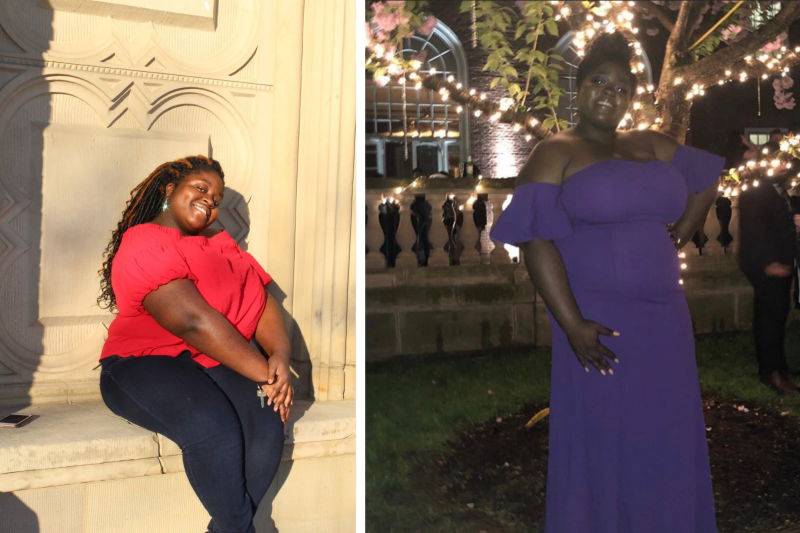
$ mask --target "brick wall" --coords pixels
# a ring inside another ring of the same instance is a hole
[[[510,125],[492,123],[486,117],[477,118],[470,115],[470,130],[471,140],[469,152],[483,177],[500,178],[515,177],[534,145],[534,141],[526,141],[524,135],[513,131]],[[462,44],[467,58],[469,87],[474,88],[479,92],[486,92],[490,99],[498,100],[506,94],[502,89],[489,90],[493,74],[482,71],[488,55],[480,46],[472,49],[471,13],[459,13],[461,1],[446,0],[431,2],[431,10],[436,17],[456,33]],[[513,24],[510,37],[513,38]]]

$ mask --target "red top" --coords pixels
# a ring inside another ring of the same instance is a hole
[[[248,341],[252,338],[266,302],[264,288],[272,279],[251,255],[241,249],[227,232],[222,231],[210,239],[202,236],[182,236],[178,230],[153,224],[141,224],[128,229],[125,233],[113,262],[111,280],[119,313],[110,326],[100,359],[114,355],[127,356],[165,355],[174,357],[188,349],[195,360],[207,369],[221,364],[201,353],[181,339],[165,330],[144,309],[142,303],[147,294],[174,279],[187,278],[194,282],[199,292],[209,305],[225,316]]]

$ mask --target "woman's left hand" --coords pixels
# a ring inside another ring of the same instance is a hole
[[[288,354],[276,354],[268,358],[270,380],[274,378],[277,373],[277,380],[270,386],[268,396],[267,405],[272,405],[275,412],[280,410],[281,418],[284,424],[285,424],[290,412],[290,407],[293,403],[293,388],[291,382],[291,378],[289,360]]]

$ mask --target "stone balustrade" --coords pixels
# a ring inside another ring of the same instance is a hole
[[[440,179],[418,180],[416,186],[411,186],[410,180],[367,179],[366,199],[366,254],[365,263],[367,271],[375,271],[387,268],[427,266],[453,266],[475,264],[509,264],[518,260],[518,250],[493,240],[489,236],[493,221],[498,219],[513,194],[513,179],[483,180],[455,179]],[[702,232],[708,240],[701,244],[691,243],[683,249],[687,256],[700,255],[722,255],[735,253],[739,247],[736,238],[738,222],[737,198],[733,198],[729,213],[723,199],[722,205],[710,209]],[[430,228],[421,235],[414,227],[415,205],[418,211],[425,202],[430,212]],[[482,199],[486,204],[486,227],[482,231],[477,227],[474,216]],[[457,231],[450,230],[443,221],[448,214],[453,215],[456,211],[461,215],[461,224]],[[734,235],[731,243],[721,236],[722,230],[720,220],[729,216],[728,230]],[[426,238],[430,246],[430,252],[419,254],[414,251],[417,246],[425,247]],[[451,241],[456,248],[462,249],[459,254],[449,251]]]

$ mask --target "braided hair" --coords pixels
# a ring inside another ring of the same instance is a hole
[[[631,71],[632,52],[627,39],[618,32],[613,33],[605,33],[597,38],[592,44],[590,49],[578,65],[576,80],[579,89],[587,76],[602,64],[608,62],[614,63],[624,68],[627,73]],[[637,81],[634,74],[630,72],[630,85],[631,93],[633,95]]]
[[[97,300],[99,307],[116,311],[116,300],[111,281],[112,264],[125,232],[131,227],[150,222],[160,214],[166,197],[166,186],[171,183],[177,185],[187,176],[194,173],[208,171],[218,174],[224,185],[224,173],[219,162],[202,155],[187,157],[160,165],[143,181],[131,191],[131,197],[116,228],[112,233],[112,237],[104,252],[106,259],[101,270],[98,272],[101,278],[101,294]]]

